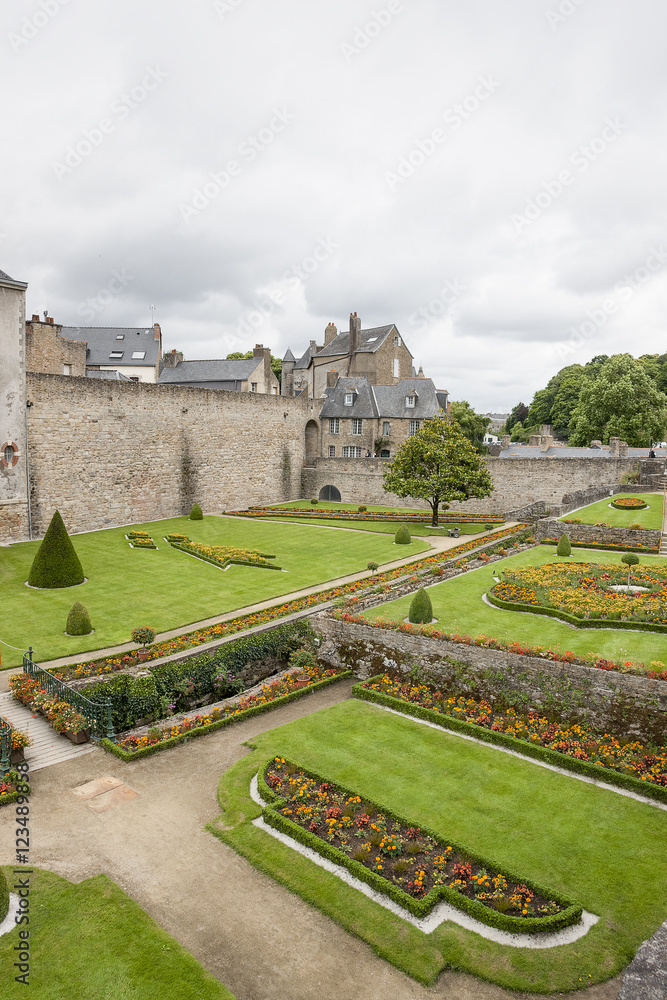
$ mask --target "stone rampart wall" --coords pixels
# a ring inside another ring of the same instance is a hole
[[[553,519],[546,518],[537,522],[535,529],[535,536],[539,542],[544,538],[557,539],[565,532],[571,541],[604,544],[635,546],[660,547],[661,532],[657,530],[631,529],[620,527],[598,527],[593,525],[568,523]]]

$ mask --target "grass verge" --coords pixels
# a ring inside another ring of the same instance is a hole
[[[603,520],[614,527],[622,527],[626,528],[635,523],[646,529],[661,530],[663,519],[663,494],[628,493],[620,493],[570,513],[560,518],[561,522],[566,522],[573,518],[580,519],[583,524],[595,524]],[[627,497],[635,497],[644,501],[649,505],[647,509],[623,511],[610,506],[611,500],[618,500]]]

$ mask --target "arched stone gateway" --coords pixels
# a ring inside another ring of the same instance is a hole
[[[319,491],[319,500],[331,502],[341,502],[341,493],[334,485],[326,485]]]
[[[306,425],[305,430],[305,451],[306,459],[309,464],[315,460],[319,454],[319,424],[314,420],[309,420]]]

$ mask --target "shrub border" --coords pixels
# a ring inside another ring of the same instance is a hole
[[[614,784],[624,789],[667,804],[667,788],[606,768],[570,757],[557,751],[502,734],[388,695],[365,688],[363,684],[381,680],[383,675],[376,675],[365,682],[354,685],[351,694],[356,698],[399,710],[403,714],[435,723],[444,730],[464,733],[484,742],[496,745],[536,759],[608,784]]]
[[[637,546],[625,545],[618,543],[606,543],[583,541],[577,541],[570,539],[570,543],[571,547],[594,549],[599,549],[611,551],[625,551],[642,553],[647,554],[659,554],[659,546]],[[558,543],[558,539],[545,538],[540,540],[538,544],[551,545],[556,546]]]
[[[525,885],[549,899],[566,907],[561,913],[543,917],[518,917],[500,913],[445,886],[434,886],[422,899],[416,899],[381,875],[370,870],[314,833],[305,829],[279,813],[272,805],[264,806],[262,815],[267,824],[284,833],[342,867],[376,891],[392,900],[416,917],[421,918],[428,916],[436,904],[442,900],[484,924],[511,933],[531,934],[556,931],[578,922],[583,911],[583,906],[568,899],[560,893],[529,881],[486,857],[476,854],[454,840],[444,838],[441,834],[420,825],[420,830],[444,846],[451,845],[458,853],[492,871],[501,872],[512,880]],[[266,784],[265,773],[275,760],[272,756],[258,771],[258,787],[263,798],[274,805],[286,801]],[[410,826],[415,820],[408,820],[375,801],[374,806],[386,817]],[[321,782],[332,780],[291,761],[285,761],[299,768],[304,774]],[[347,795],[359,795],[358,791],[334,782]]]
[[[125,762],[129,762],[143,758],[177,745],[195,737],[200,736],[282,706],[338,681],[352,676],[352,671],[347,670],[303,688],[295,690],[263,704],[251,707],[237,714],[228,716],[199,727],[194,728],[170,738],[134,751],[126,751],[110,740],[105,738],[100,741],[100,746]]]
[[[540,605],[530,605],[505,601],[496,597],[489,590],[485,595],[490,604],[502,609],[520,613],[530,613],[550,617],[569,624],[580,629],[604,629],[667,633],[667,625],[648,622],[632,622],[610,619],[583,619],[565,612]]]

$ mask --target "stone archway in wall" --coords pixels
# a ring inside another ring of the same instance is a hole
[[[314,465],[315,460],[319,455],[319,424],[314,420],[309,420],[306,425],[305,430],[305,458],[308,465]]]
[[[326,485],[319,490],[319,500],[331,502],[341,502],[341,493],[334,485]]]

